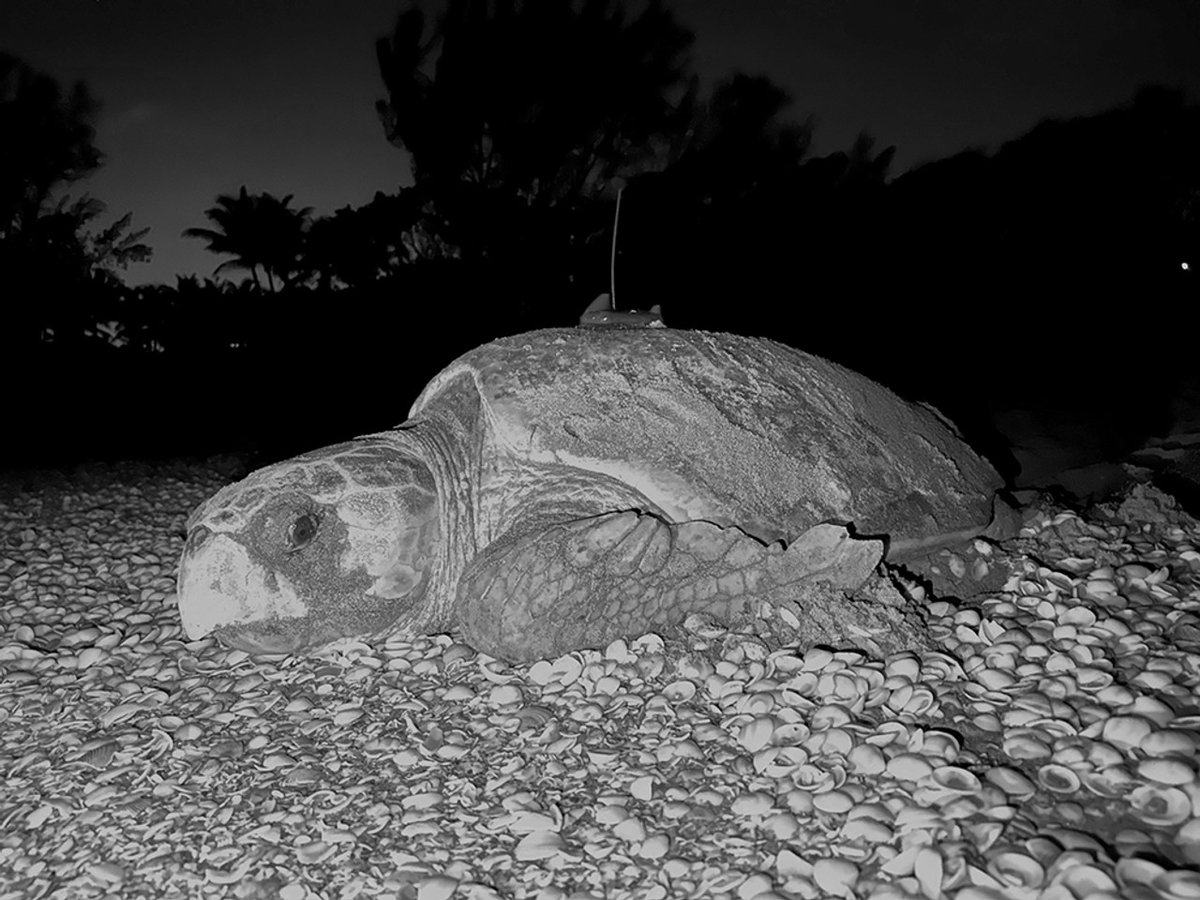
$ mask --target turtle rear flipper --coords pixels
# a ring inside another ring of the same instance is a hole
[[[801,599],[808,584],[853,589],[866,580],[883,554],[880,542],[854,540],[840,526],[822,525],[810,530],[785,550],[778,544],[766,545],[736,528],[725,528],[706,522],[670,523],[656,516],[627,510],[504,535],[478,555],[466,569],[459,587],[455,614],[467,641],[485,653],[515,662],[555,656],[573,649],[604,646],[615,638],[657,630],[682,622],[691,613],[704,613],[725,621],[755,610],[762,602],[785,603],[803,609]]]

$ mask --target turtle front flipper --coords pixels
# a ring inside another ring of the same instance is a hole
[[[735,528],[723,528],[707,522],[669,523],[654,515],[625,511],[506,534],[482,551],[466,569],[458,589],[456,615],[466,638],[478,650],[513,662],[556,656],[574,649],[603,646],[617,637],[630,637],[679,623],[691,613],[704,613],[727,621],[766,602],[787,603],[803,612],[806,589],[822,584],[839,589],[855,589],[867,579],[883,555],[880,541],[854,539],[840,526],[820,524],[783,549],[779,544],[766,545]]]

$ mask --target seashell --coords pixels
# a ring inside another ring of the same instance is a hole
[[[974,793],[981,788],[980,779],[973,773],[966,769],[950,765],[945,765],[934,770],[930,776],[932,782],[945,789],[958,793]]]
[[[1087,628],[1095,624],[1097,617],[1095,613],[1087,607],[1082,605],[1068,607],[1058,615],[1057,620],[1060,624],[1073,626],[1079,628]]]
[[[553,712],[546,707],[530,705],[519,710],[514,713],[514,717],[520,722],[523,728],[542,729],[554,716]]]
[[[1175,838],[1177,844],[1183,852],[1188,861],[1194,865],[1200,863],[1200,817],[1194,817],[1183,824],[1176,833]]]
[[[777,723],[773,717],[767,716],[760,716],[743,725],[739,732],[738,740],[744,749],[753,754],[769,745],[772,741]]]
[[[984,777],[1006,794],[1017,799],[1024,799],[1036,794],[1037,786],[1021,772],[1008,766],[998,766],[990,769],[986,772]]]
[[[866,686],[868,690],[874,690],[883,686],[885,679],[883,672],[878,668],[860,665],[853,668],[853,673],[856,678],[860,678]]]
[[[755,772],[770,778],[780,778],[789,777],[798,767],[807,763],[809,754],[802,748],[797,746],[771,746],[761,750],[752,756],[752,764]]]
[[[985,852],[991,848],[1004,832],[1004,824],[999,821],[984,821],[967,824],[964,829],[971,835],[973,844],[978,851]]]
[[[646,830],[640,819],[635,816],[629,816],[616,823],[612,829],[613,835],[624,842],[632,844],[639,843],[646,839]],[[737,802],[739,798],[735,798],[734,805],[736,813]]]
[[[1087,744],[1087,759],[1096,768],[1100,769],[1123,764],[1126,758],[1124,753],[1111,745],[1103,741],[1096,740]]]
[[[1141,887],[1149,887],[1154,881],[1166,872],[1164,868],[1150,860],[1136,857],[1125,857],[1117,861],[1114,870],[1114,877],[1119,888],[1128,891],[1132,888]]]
[[[912,687],[908,698],[899,711],[914,716],[922,716],[930,712],[935,706],[937,702],[936,696],[930,688],[924,685],[916,685]]]
[[[1178,786],[1189,784],[1195,780],[1195,773],[1192,765],[1180,759],[1168,757],[1151,758],[1142,759],[1137,765],[1137,774],[1146,779],[1163,785]]]
[[[1117,884],[1105,871],[1096,865],[1088,864],[1083,864],[1064,869],[1057,882],[1069,890],[1074,897],[1089,897],[1104,892],[1113,892],[1117,890]]]
[[[1154,730],[1154,725],[1147,719],[1140,716],[1118,715],[1110,718],[1104,722],[1101,731],[1101,736],[1104,741],[1122,750],[1128,750],[1139,746],[1141,742]]]
[[[554,817],[542,812],[531,810],[522,810],[514,813],[507,825],[508,830],[515,834],[526,834],[537,831],[559,831],[561,827],[561,820],[557,821]]]
[[[851,722],[853,718],[849,711],[841,704],[830,703],[813,710],[810,719],[813,730],[820,730],[845,725]]]
[[[989,668],[983,668],[972,674],[972,678],[989,690],[998,691],[1013,685],[1016,680],[1013,675],[1001,669]]]
[[[902,753],[892,757],[887,763],[886,772],[897,780],[916,782],[932,773],[933,767],[930,762],[920,755],[908,753]]]
[[[781,745],[792,745],[802,743],[811,733],[809,727],[803,722],[787,722],[777,725],[775,732],[774,743]]]
[[[326,860],[336,852],[336,847],[330,845],[323,841],[315,840],[297,847],[295,852],[298,860],[305,864],[318,864]]]
[[[825,768],[806,763],[796,766],[792,772],[791,776],[796,786],[807,790],[815,794],[839,788],[845,783],[845,771],[835,766]]]
[[[1123,797],[1130,789],[1133,783],[1129,774],[1120,766],[1110,766],[1097,771],[1080,773],[1080,778],[1083,786],[1089,791],[1095,795],[1111,799]]]
[[[954,734],[942,731],[930,730],[925,732],[922,754],[940,757],[947,762],[951,762],[957,758],[961,749],[961,742]]]
[[[785,687],[803,697],[811,698],[816,696],[819,680],[818,676],[811,672],[803,672],[803,671],[785,683]]]
[[[527,676],[529,680],[541,686],[547,685],[555,678],[556,674],[552,662],[544,659],[538,661],[531,665],[527,672]]]
[[[553,661],[552,666],[552,671],[556,682],[564,687],[571,685],[581,677],[584,666],[581,656],[577,653],[568,653]],[[482,668],[485,677],[492,681],[487,665]]]
[[[510,670],[507,664],[482,654],[478,658],[478,669],[485,679],[494,684],[508,684],[520,676]]]
[[[905,706],[912,697],[914,689],[914,685],[910,683],[904,683],[891,690],[885,705],[890,709],[897,713],[903,710]]]
[[[106,741],[96,746],[88,748],[80,758],[82,762],[96,769],[106,769],[120,746],[114,741]]]
[[[1074,743],[1068,744],[1063,740],[1055,741],[1055,749],[1050,760],[1054,763],[1074,768],[1082,766],[1086,770],[1093,768],[1088,759],[1085,746]]]
[[[738,794],[731,802],[730,811],[737,815],[752,818],[764,816],[774,808],[774,799],[771,795],[761,791],[749,791]]]
[[[813,647],[804,654],[803,663],[801,667],[802,671],[808,673],[819,672],[823,670],[834,660],[834,656],[833,652],[827,649],[819,647]]]
[[[1153,879],[1152,886],[1160,892],[1168,900],[1193,900],[1200,897],[1200,873],[1184,870],[1175,870],[1163,874]]]
[[[689,701],[696,695],[697,688],[694,682],[680,679],[672,682],[663,688],[662,693],[665,697],[674,703],[683,703]]]
[[[813,802],[815,808],[822,812],[833,814],[844,814],[852,808],[855,801],[850,795],[840,790],[831,790],[815,796]]]
[[[974,816],[986,808],[988,804],[987,800],[977,795],[956,795],[940,806],[940,812],[946,820],[963,819]]]
[[[1079,789],[1081,782],[1079,775],[1069,767],[1055,763],[1050,763],[1040,767],[1037,773],[1037,781],[1040,786],[1055,793],[1073,794]]]
[[[604,659],[620,663],[628,664],[636,662],[636,656],[630,650],[626,641],[622,638],[617,638],[608,644],[603,653]]]
[[[115,863],[103,862],[89,863],[86,870],[91,877],[100,882],[117,885],[124,881],[127,876],[125,869]]]
[[[884,666],[884,674],[889,678],[902,677],[911,682],[916,682],[920,675],[920,661],[910,653],[903,653],[890,656]]]
[[[1090,666],[1081,666],[1076,669],[1075,676],[1078,686],[1083,690],[1090,692],[1096,692],[1108,687],[1113,683],[1113,675],[1106,671]]]
[[[285,784],[293,785],[302,784],[312,784],[320,781],[320,773],[316,770],[310,767],[302,766],[298,766],[288,772],[284,779]]]
[[[883,844],[891,842],[895,836],[891,827],[885,823],[869,817],[863,817],[856,819],[848,818],[838,834],[848,840],[862,839],[871,844]]]
[[[1173,683],[1174,679],[1169,673],[1158,671],[1143,671],[1129,679],[1129,683],[1144,690],[1155,692],[1159,691]]]
[[[884,771],[887,761],[882,752],[876,747],[870,744],[864,743],[854,747],[847,755],[847,762],[855,773],[869,776],[878,774]]]
[[[942,895],[941,889],[944,873],[943,858],[937,850],[930,847],[920,847],[913,864],[913,874],[917,880],[923,895],[934,900]]]
[[[756,691],[753,693],[741,695],[736,698],[735,709],[738,714],[757,716],[765,715],[776,709],[777,703],[773,693],[769,691]]]
[[[989,713],[982,713],[972,717],[972,722],[973,725],[983,731],[993,733],[1000,733],[1003,729],[1003,725],[996,715]]]
[[[1162,826],[1177,825],[1191,817],[1191,801],[1187,794],[1175,787],[1161,787],[1154,785],[1143,785],[1132,790],[1128,795],[1127,799],[1135,814],[1146,824]]]
[[[1148,696],[1143,694],[1136,697],[1127,709],[1121,710],[1122,714],[1141,716],[1149,720],[1159,728],[1167,728],[1172,724],[1175,718],[1175,712],[1173,708],[1156,697]]]
[[[852,889],[859,876],[859,866],[847,860],[834,858],[822,858],[813,863],[812,872],[812,879],[821,890],[837,896],[852,896]]]
[[[535,831],[529,833],[519,841],[514,850],[515,858],[522,861],[530,861],[550,858],[556,856],[565,849],[565,843],[562,838],[557,832],[549,831]]]
[[[988,862],[987,871],[1002,884],[1017,888],[1034,889],[1041,886],[1045,877],[1045,870],[1041,863],[1030,856],[1014,851],[1001,851],[991,856]]]
[[[1049,739],[1056,743],[1059,739],[1075,737],[1078,733],[1078,729],[1072,722],[1059,718],[1050,717],[1033,720],[1026,726],[1040,733],[1036,736],[1040,739]]]
[[[1027,733],[1010,733],[1004,737],[1002,745],[1004,753],[1011,759],[1022,760],[1032,760],[1041,759],[1051,756],[1052,750],[1048,744]]]
[[[719,673],[713,673],[704,680],[704,689],[710,698],[719,698],[730,680]]]
[[[855,744],[853,736],[843,728],[830,728],[830,729],[813,733],[804,741],[803,746],[816,756],[833,754],[844,756],[854,748]]]

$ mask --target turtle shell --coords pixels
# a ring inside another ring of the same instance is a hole
[[[480,505],[499,504],[515,471],[546,500],[568,483],[577,495],[582,485],[618,482],[629,489],[630,505],[651,509],[673,521],[705,520],[738,527],[764,540],[790,540],[822,521],[851,525],[859,536],[887,536],[889,561],[909,559],[982,532],[992,520],[994,496],[1003,483],[996,470],[964,442],[952,424],[930,407],[906,402],[887,388],[838,364],[766,339],[674,329],[547,329],[503,338],[469,351],[440,373],[419,396],[409,415],[414,420],[436,413],[443,404],[462,408],[465,392],[477,395],[482,418],[480,436],[485,456],[518,464],[481,466]]]

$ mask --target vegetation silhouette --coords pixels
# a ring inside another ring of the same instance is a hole
[[[50,338],[78,353],[84,341],[103,346],[89,312],[112,302],[122,287],[118,273],[132,263],[150,258],[150,248],[142,242],[149,229],[131,231],[132,214],[126,214],[104,229],[94,223],[105,211],[104,203],[84,195],[72,198],[64,191],[99,168],[104,158],[94,144],[94,118],[99,106],[84,84],[77,82],[67,94],[55,80],[10,54],[0,52],[0,277],[4,286],[4,326],[0,331],[0,347],[9,361],[27,360]]]
[[[250,195],[244,184],[237,195],[219,195],[214,205],[205,211],[205,216],[215,224],[214,228],[191,227],[183,231],[183,236],[204,239],[212,252],[235,257],[217,266],[214,274],[228,267],[248,270],[255,285],[260,289],[259,268],[265,275],[269,291],[273,293],[301,282],[307,273],[304,263],[305,235],[313,208],[291,209],[292,194],[280,199],[266,193]]]
[[[377,42],[376,53],[387,97],[375,104],[388,139],[409,154],[417,196],[430,202],[429,229],[466,263],[491,266],[497,289],[514,298],[503,314],[507,321],[531,325],[539,321],[571,322],[604,280],[604,238],[618,190],[633,175],[665,168],[678,154],[692,119],[697,83],[687,55],[694,38],[661,3],[652,2],[635,18],[611,0],[587,0],[579,5],[537,2],[453,0],[431,30],[418,6],[402,11],[390,36]],[[490,309],[485,302],[473,313],[487,317]]]
[[[0,122],[48,145],[34,155],[1,143],[0,278],[27,288],[10,296],[16,342],[38,354],[90,361],[78,346],[104,353],[108,370],[130,369],[125,385],[154,383],[164,405],[201,370],[212,396],[252,396],[241,413],[216,415],[211,439],[251,442],[292,435],[298,445],[395,424],[426,380],[457,354],[487,339],[536,327],[573,324],[590,299],[609,288],[609,242],[615,198],[624,191],[617,268],[622,309],[661,306],[671,326],[759,334],[826,355],[943,409],[978,443],[988,444],[997,410],[1033,403],[1116,417],[1145,431],[1161,422],[1167,394],[1186,373],[1200,231],[1200,110],[1180,90],[1146,87],[1128,104],[1094,115],[1043,123],[992,152],[976,148],[893,175],[894,147],[879,148],[866,132],[846,152],[813,155],[814,120],[792,117],[788,94],[765,78],[735,72],[701,98],[690,64],[691,35],[658,3],[634,18],[612,1],[568,5],[455,0],[432,27],[416,7],[405,10],[376,50],[386,97],[376,105],[386,138],[409,154],[415,183],[325,217],[244,185],[206,210],[212,226],[186,230],[225,256],[214,274],[245,270],[244,283],[180,278],[174,286],[124,287],[114,272],[145,251],[126,219],[95,234],[96,201],[65,201],[54,193],[99,165],[88,122],[95,105],[81,86],[66,100],[53,82],[5,56]],[[350,371],[362,388],[348,398],[342,373]],[[64,303],[41,302],[48,283]]]

